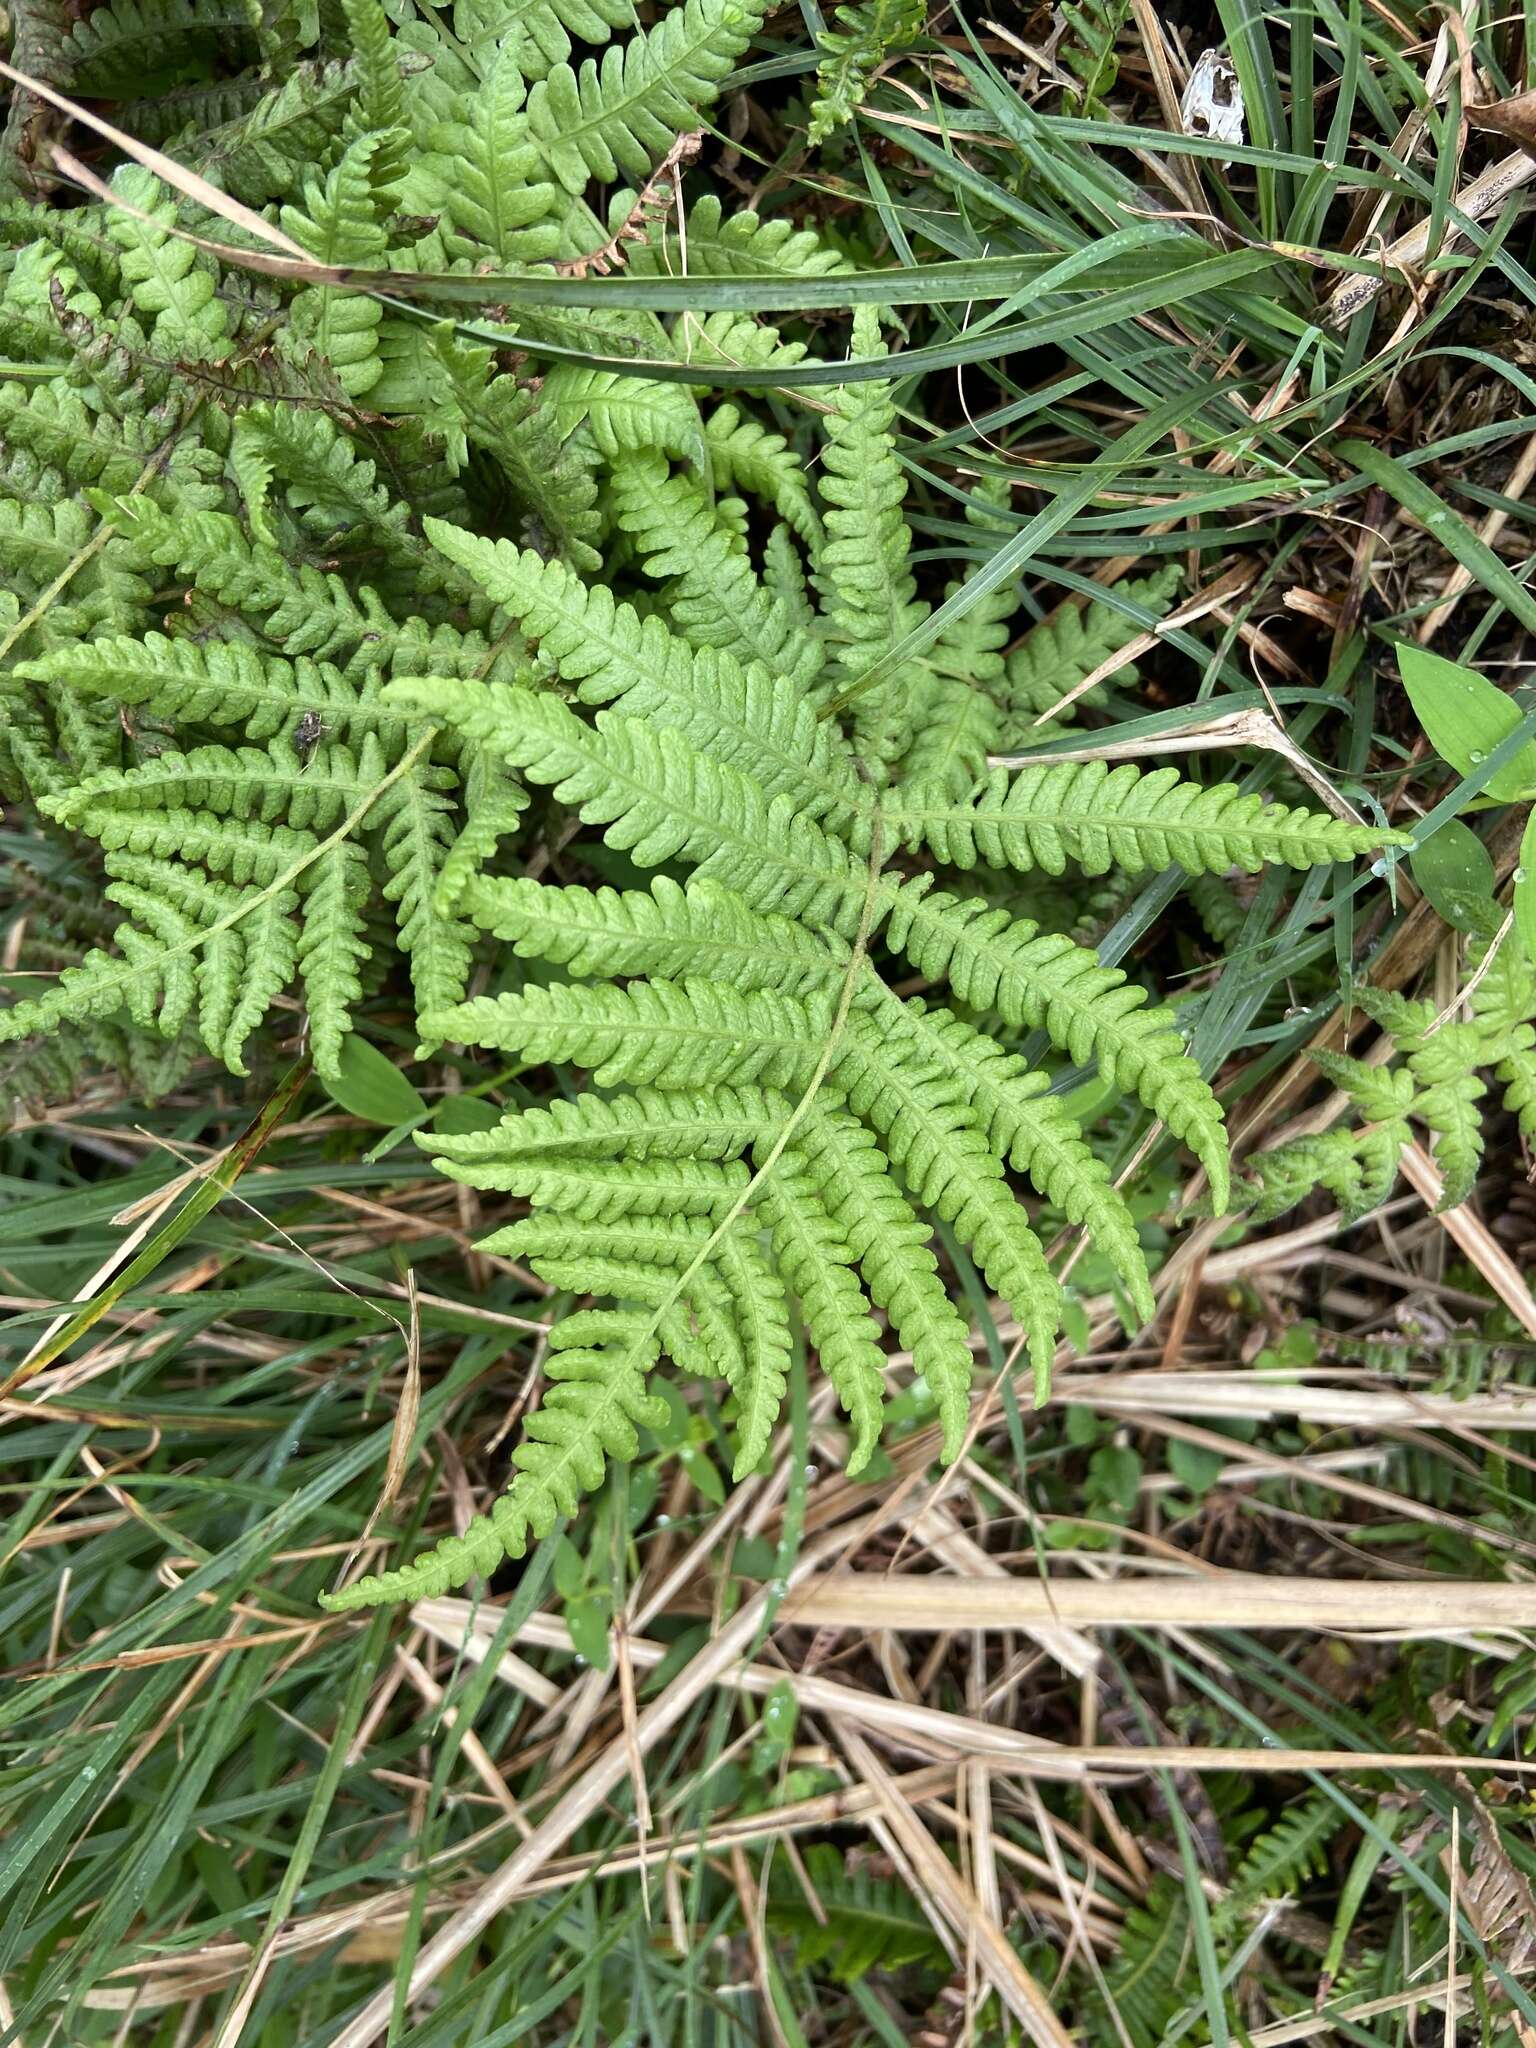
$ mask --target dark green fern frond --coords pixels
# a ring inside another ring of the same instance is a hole
[[[1144,630],[1133,613],[1105,597],[1092,600],[1082,607],[1066,601],[1049,619],[1033,627],[1008,657],[1006,665],[1006,721],[1000,751],[1039,743],[1038,718],[1055,713],[1063,700]],[[1115,586],[1115,596],[1156,622],[1180,578],[1176,568],[1169,568],[1142,579]],[[1107,674],[1060,715],[1074,719],[1082,708],[1099,705],[1108,687],[1129,688],[1135,679],[1135,667],[1125,665]]]

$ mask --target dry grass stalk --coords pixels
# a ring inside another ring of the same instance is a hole
[[[916,1630],[1021,1628],[1043,1621],[1099,1626],[1386,1631],[1398,1636],[1465,1636],[1470,1630],[1536,1628],[1536,1584],[1425,1579],[1411,1581],[1302,1579],[1232,1572],[1183,1578],[1141,1572],[1105,1581],[833,1572],[806,1580],[786,1598],[780,1619],[800,1626]]]

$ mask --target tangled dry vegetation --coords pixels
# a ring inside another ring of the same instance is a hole
[[[155,2048],[490,2048],[513,2043],[1245,2045],[1535,2041],[1535,923],[1520,898],[1535,749],[1529,487],[1536,470],[1530,17],[1399,4],[921,8],[404,0],[14,0],[0,236],[0,762],[5,851],[0,1563],[0,2048],[141,2041]],[[1101,770],[1131,766],[1309,815],[1302,851],[1172,833],[1168,807],[1110,830]],[[730,1138],[572,1154],[568,1134],[599,1096],[572,1072]],[[1201,133],[1180,104],[1203,51],[1245,110],[1242,141]],[[1019,997],[960,944],[1029,927]],[[1102,977],[1063,1026],[1041,958]],[[336,1615],[318,1603],[365,1572],[403,1602]],[[836,1147],[879,1175],[859,1242]],[[514,1514],[468,1540],[531,1442]],[[597,1388],[618,1405],[549,1480]],[[1166,1007],[1123,1025],[1110,969]],[[386,1576],[446,1540],[436,1579]],[[691,1031],[683,1082],[657,1045]]]

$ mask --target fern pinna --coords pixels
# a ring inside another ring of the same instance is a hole
[[[931,1229],[941,1223],[1019,1320],[1042,1384],[1057,1342],[1061,1292],[1012,1174],[1093,1235],[1139,1315],[1151,1312],[1151,1290],[1130,1212],[1042,1067],[1028,1065],[1007,1040],[1038,1029],[1075,1062],[1092,1062],[1193,1148],[1224,1204],[1228,1163],[1220,1111],[1170,1015],[1092,953],[988,900],[988,875],[1183,868],[1191,873],[1348,859],[1383,834],[1158,771],[1067,762],[987,771],[984,753],[1004,714],[1007,663],[973,665],[982,606],[917,658],[902,649],[927,612],[910,569],[889,390],[866,382],[841,393],[829,418],[818,505],[785,505],[756,571],[738,511],[653,452],[619,461],[612,495],[654,595],[638,607],[539,552],[429,521],[431,543],[521,635],[530,657],[518,680],[398,679],[381,702],[420,731],[446,730],[582,820],[650,883],[594,887],[481,872],[465,885],[461,911],[505,946],[505,987],[422,1015],[427,1043],[465,1042],[590,1073],[585,1093],[511,1113],[496,1128],[429,1141],[445,1173],[527,1205],[482,1248],[523,1261],[556,1289],[599,1299],[553,1327],[546,1398],[515,1453],[516,1477],[493,1511],[410,1566],[359,1581],[333,1598],[342,1609],[456,1585],[547,1530],[657,1416],[648,1378],[665,1352],[680,1370],[726,1383],[734,1405],[738,1478],[763,1457],[785,1389],[796,1314],[849,1420],[851,1471],[868,1460],[881,1431],[886,1366],[878,1310],[934,1397],[950,1458],[963,1438],[971,1380],[970,1333],[938,1270]],[[858,317],[858,352],[879,347],[874,316]]]

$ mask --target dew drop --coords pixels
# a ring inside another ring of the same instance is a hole
[[[1525,868],[1521,865],[1517,865],[1513,871],[1512,880],[1517,885],[1525,881],[1527,872]]]
[[[1469,752],[1469,759],[1474,765],[1483,762],[1486,758],[1485,750],[1477,749],[1471,749]]]

